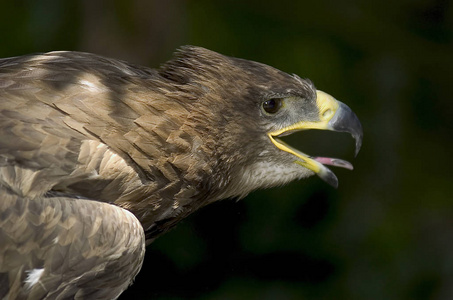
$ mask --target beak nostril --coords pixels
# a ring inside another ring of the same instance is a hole
[[[332,112],[333,114],[332,109],[328,108],[330,109],[326,109],[322,114],[322,117],[325,119],[329,118],[332,114]]]

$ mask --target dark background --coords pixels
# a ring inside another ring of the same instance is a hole
[[[354,162],[355,171],[335,170],[341,184],[336,191],[316,177],[280,188],[255,192],[239,202],[228,200],[211,205],[194,214],[149,247],[143,268],[133,285],[119,299],[449,299],[453,299],[453,258],[452,133],[453,7],[450,1],[405,0],[393,1],[272,1],[172,1],[118,0],[114,1],[0,0],[0,57],[55,50],[74,50],[92,52],[154,67],[169,59],[175,48],[185,44],[202,46],[228,55],[259,61],[313,80],[316,86],[348,104],[360,118],[364,128],[364,145],[358,157],[353,159],[353,140],[344,135],[319,132],[298,133],[287,139],[295,147],[312,154],[338,156]]]

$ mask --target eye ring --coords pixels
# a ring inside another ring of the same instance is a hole
[[[269,114],[274,114],[278,112],[282,106],[283,102],[281,98],[274,98],[267,100],[264,102],[263,102],[262,106],[265,112]]]

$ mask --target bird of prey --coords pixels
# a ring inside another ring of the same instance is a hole
[[[260,63],[225,56],[200,47],[186,46],[179,49],[172,59],[155,69],[138,66],[117,60],[86,53],[62,51],[0,59],[0,299],[115,299],[129,286],[141,267],[146,246],[181,220],[203,206],[225,198],[241,198],[256,189],[272,187],[315,174],[333,186],[337,186],[337,178],[325,165],[353,168],[344,160],[308,155],[284,143],[279,137],[301,130],[319,129],[349,132],[356,139],[356,153],[361,146],[362,130],[359,120],[349,107],[314,87],[312,82]]]

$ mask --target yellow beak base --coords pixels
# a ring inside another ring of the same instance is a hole
[[[274,145],[279,149],[295,156],[294,162],[314,172],[321,178],[336,188],[338,185],[338,180],[334,173],[324,165],[329,165],[351,169],[353,168],[349,162],[339,159],[309,156],[293,148],[276,137],[288,133],[302,130],[315,129],[349,132],[356,140],[356,155],[361,147],[363,134],[361,125],[357,117],[348,106],[337,100],[325,92],[317,91],[317,96],[316,103],[319,113],[319,121],[306,121],[302,120],[282,129],[267,134]]]

